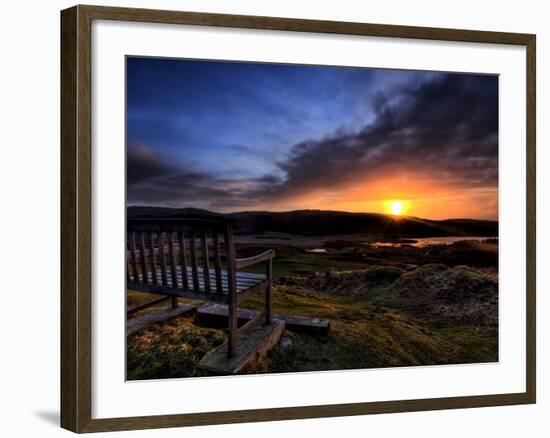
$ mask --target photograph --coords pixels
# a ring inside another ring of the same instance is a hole
[[[127,56],[126,61],[126,282],[126,380],[141,380],[241,374],[314,372],[336,370],[487,363],[499,361],[498,227],[499,209],[499,75],[322,65],[305,65]]]

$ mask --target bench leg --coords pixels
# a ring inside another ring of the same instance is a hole
[[[171,307],[173,308],[177,308],[178,306],[178,301],[177,297],[172,297],[171,302]]]
[[[237,332],[238,328],[237,309],[236,293],[229,299],[228,330],[228,358],[235,356],[237,349]]]
[[[265,323],[270,325],[272,318],[272,261],[270,258],[266,263],[266,274],[267,282],[265,294],[266,294],[265,311]]]

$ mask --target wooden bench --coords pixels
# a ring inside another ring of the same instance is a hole
[[[266,325],[271,324],[272,316],[271,291],[272,285],[272,259],[275,255],[275,250],[269,250],[253,257],[245,258],[236,258],[232,225],[228,222],[214,219],[148,218],[140,218],[127,220],[127,287],[132,290],[166,295],[172,298],[172,307],[177,307],[177,297],[182,297],[228,304],[229,311],[228,326],[228,343],[227,354],[230,359],[236,354],[238,333],[263,320]],[[266,300],[264,310],[240,329],[237,322],[237,308],[250,294],[265,291]],[[259,263],[265,263],[265,274],[257,274],[237,271]]]

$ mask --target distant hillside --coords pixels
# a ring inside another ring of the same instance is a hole
[[[304,235],[324,235],[355,234],[359,233],[406,237],[468,236],[498,236],[498,221],[463,219],[431,220],[412,217],[402,217],[397,219],[386,215],[375,213],[354,213],[335,211],[309,210],[303,210],[284,212],[241,212],[222,214],[200,209],[188,208],[179,209],[160,207],[131,206],[127,208],[127,214],[129,218],[136,217],[218,217],[232,221],[236,232],[240,234],[256,234],[268,231]]]

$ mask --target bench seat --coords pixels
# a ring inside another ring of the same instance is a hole
[[[199,286],[198,290],[193,287],[192,274],[192,270],[189,266],[187,269],[188,287],[183,287],[183,280],[181,267],[179,265],[176,270],[178,282],[178,288],[173,287],[172,279],[171,266],[166,266],[166,286],[162,286],[162,272],[159,268],[156,272],[157,285],[152,285],[153,279],[152,272],[147,273],[147,284],[143,284],[143,279],[142,274],[138,275],[139,283],[131,283],[127,286],[132,289],[144,290],[154,292],[154,289],[164,290],[171,289],[179,290],[183,293],[176,295],[178,296],[194,298],[202,298],[198,295],[204,294],[205,297],[220,295],[216,290],[216,282],[215,271],[209,271],[210,285],[210,292],[206,291],[205,286],[203,269],[198,267]],[[236,272],[237,284],[237,294],[240,295],[250,291],[254,291],[259,287],[264,287],[267,279],[265,274],[261,274],[242,272]],[[228,296],[228,276],[227,271],[222,270],[222,295]],[[215,301],[224,301],[223,298]]]

